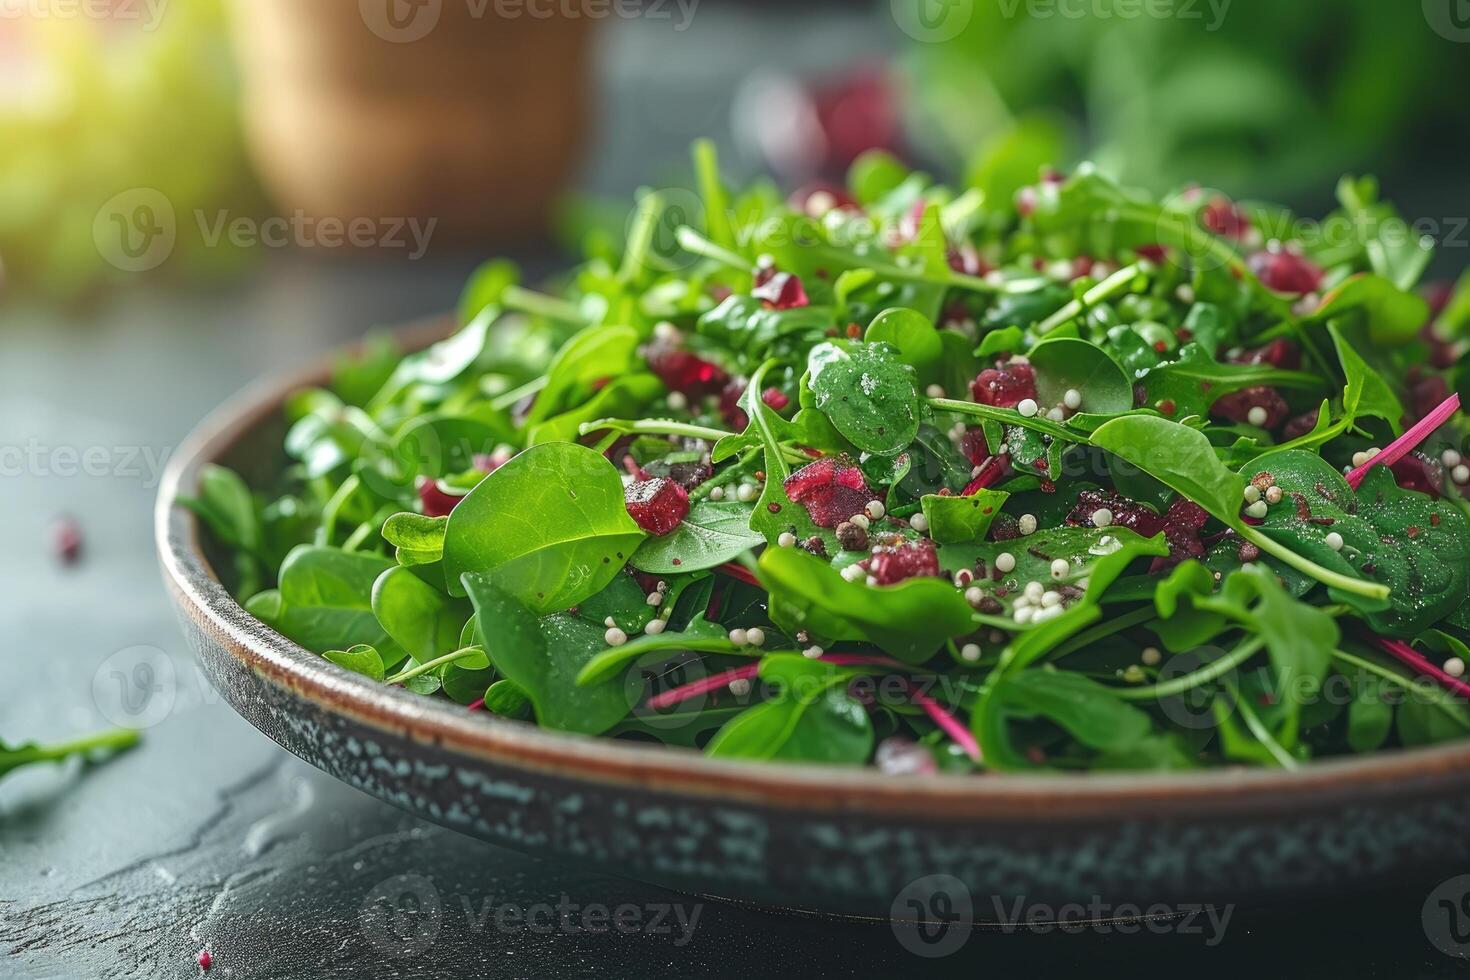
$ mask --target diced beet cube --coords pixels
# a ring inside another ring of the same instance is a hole
[[[1203,557],[1206,550],[1200,536],[1209,516],[1203,508],[1180,496],[1171,505],[1163,516],[1163,529],[1171,554],[1166,558],[1156,558],[1151,568],[1156,571],[1170,568],[1187,559]]]
[[[1283,435],[1286,440],[1295,440],[1310,433],[1318,424],[1320,416],[1320,409],[1313,409],[1288,421],[1283,429]]]
[[[762,394],[762,400],[764,404],[774,411],[779,412],[783,411],[790,405],[790,398],[778,388],[772,387],[766,389]]]
[[[869,574],[881,585],[892,585],[911,578],[937,576],[940,572],[936,549],[933,542],[926,538],[911,540],[897,534],[880,535],[868,564]]]
[[[1154,536],[1164,529],[1164,518],[1151,509],[1140,503],[1114,492],[1102,490],[1086,490],[1079,493],[1076,505],[1067,518],[1067,523],[1078,526],[1094,526],[1093,515],[1101,508],[1111,513],[1111,525],[1126,528],[1146,538]]]
[[[664,477],[658,477],[653,479],[631,483],[625,489],[625,501],[628,512],[643,530],[655,535],[665,535],[674,530],[688,514],[690,508],[688,495],[684,488],[672,479]]]
[[[644,470],[648,477],[666,477],[673,480],[687,490],[692,490],[712,477],[714,470],[710,464],[702,461],[670,463],[666,463],[660,460],[655,460],[650,462]]]
[[[1283,249],[1278,249],[1255,253],[1248,260],[1249,267],[1267,288],[1279,293],[1294,294],[1303,294],[1319,290],[1325,275],[1322,268],[1303,256]]]
[[[739,406],[739,400],[744,396],[749,383],[743,378],[732,378],[723,388],[720,394],[719,405],[720,414],[728,426],[735,431],[743,431],[749,424],[748,414]]]
[[[864,511],[866,504],[878,498],[867,486],[862,470],[842,457],[827,456],[792,473],[783,484],[783,489],[791,500],[804,506],[814,523],[821,527],[834,528],[840,523]]]
[[[972,384],[971,393],[975,402],[996,407],[1013,408],[1024,400],[1037,398],[1036,382],[1034,369],[1029,364],[1019,363],[980,372]]]
[[[1211,413],[1237,423],[1256,425],[1273,431],[1288,419],[1290,410],[1286,400],[1273,388],[1258,386],[1235,392],[1220,398],[1211,407]],[[1264,410],[1264,419],[1258,413],[1253,420],[1252,413],[1257,408]]]
[[[696,397],[712,394],[721,390],[728,380],[726,373],[718,366],[686,351],[668,345],[656,344],[647,350],[647,361],[649,368],[670,390],[679,392],[687,396]]]
[[[1301,362],[1300,349],[1294,341],[1284,338],[1277,338],[1262,347],[1242,352],[1236,357],[1231,359],[1233,363],[1259,365],[1266,364],[1280,369],[1291,370],[1299,369]]]
[[[1420,452],[1411,452],[1390,466],[1393,474],[1400,487],[1424,493],[1436,498],[1443,495],[1444,469],[1440,462],[1432,459]]]
[[[1449,386],[1444,377],[1438,374],[1425,376],[1410,376],[1410,403],[1408,407],[1414,422],[1425,418],[1450,396]]]

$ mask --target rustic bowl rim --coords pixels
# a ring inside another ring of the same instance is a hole
[[[173,453],[162,479],[155,505],[155,537],[166,585],[180,611],[243,666],[279,689],[384,735],[435,745],[470,760],[530,775],[559,777],[628,790],[655,791],[714,803],[755,804],[814,812],[854,812],[922,821],[1019,819],[1038,822],[1158,814],[1163,806],[1173,816],[1287,812],[1310,801],[1315,806],[1413,790],[1431,796],[1470,784],[1470,741],[1313,762],[1295,771],[1234,768],[1182,773],[933,775],[895,778],[869,769],[716,760],[691,750],[541,730],[532,724],[468,711],[456,704],[376,684],[304,649],[249,615],[221,584],[202,551],[195,515],[177,501],[195,488],[201,467],[222,457],[254,428],[279,412],[291,391],[325,382],[338,351],[302,369],[256,381],[210,414]],[[447,316],[418,322],[395,333],[404,350],[416,350],[450,333],[455,321]]]

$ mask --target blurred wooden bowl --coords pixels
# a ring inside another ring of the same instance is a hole
[[[235,33],[243,77],[243,114],[251,151],[262,179],[283,213],[303,212],[308,218],[437,219],[435,243],[505,240],[543,230],[552,204],[573,172],[588,124],[591,20],[584,17],[497,17],[495,5],[445,0],[233,0]]]

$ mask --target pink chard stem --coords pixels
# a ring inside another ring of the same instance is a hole
[[[1356,491],[1371,467],[1378,465],[1391,466],[1409,454],[1455,414],[1460,408],[1459,394],[1453,394],[1399,438],[1369,460],[1349,473],[1345,479]]]
[[[972,760],[980,762],[982,757],[979,745],[970,731],[942,706],[909,681],[909,695],[911,700],[929,715],[930,719],[965,751]]]
[[[1450,675],[1403,641],[1377,637],[1376,642],[1380,648],[1412,669],[1435,680],[1443,686],[1466,698],[1470,698],[1470,685],[1465,682]]]

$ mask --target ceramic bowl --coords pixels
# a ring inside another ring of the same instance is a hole
[[[1470,854],[1463,816],[1470,811],[1470,743],[1311,764],[1296,772],[1240,769],[1181,774],[895,777],[860,769],[730,762],[656,745],[560,734],[374,683],[296,645],[244,612],[211,568],[212,546],[178,497],[194,493],[202,466],[219,461],[261,481],[283,466],[281,405],[288,392],[326,378],[326,362],[315,369],[253,387],[204,422],[174,456],[157,500],[156,535],[165,578],[191,646],[216,689],[245,719],[289,751],[351,785],[430,820],[491,842],[689,891],[766,905],[862,916],[924,916],[936,908],[970,908],[982,920],[1022,899],[1034,907],[1093,902],[1105,909],[1294,898],[1461,865]],[[405,334],[405,345],[421,346],[449,329],[441,322]]]

